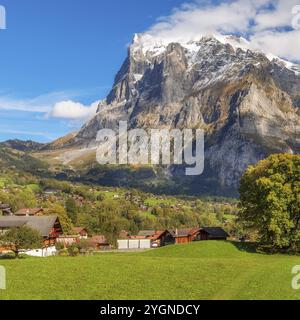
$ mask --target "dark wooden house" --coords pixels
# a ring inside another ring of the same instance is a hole
[[[226,239],[230,236],[220,227],[205,227],[200,230],[200,239],[203,240],[228,240]]]
[[[175,239],[172,234],[172,233],[167,230],[160,231],[150,230],[140,230],[137,236],[129,237],[132,239],[147,239],[151,240],[151,246],[154,247],[158,247],[176,243],[175,242]]]
[[[149,238],[151,241],[152,248],[155,245],[159,246],[157,247],[173,244],[175,243],[175,239],[172,234],[167,230],[163,230],[165,231],[157,231],[151,236]]]

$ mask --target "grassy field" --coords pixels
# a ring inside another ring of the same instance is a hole
[[[87,257],[74,257],[28,258],[20,260],[0,260],[0,265],[5,266],[7,274],[7,290],[0,290],[0,299],[300,299],[300,291],[291,289],[291,270],[293,266],[300,263],[300,257],[281,255],[264,255],[252,252],[247,245],[228,242],[205,241],[185,245],[171,246],[139,253],[105,253]]]

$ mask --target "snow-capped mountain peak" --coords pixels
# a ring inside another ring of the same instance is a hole
[[[141,52],[144,57],[149,58],[158,57],[166,51],[168,46],[172,43],[177,43],[187,50],[187,56],[191,64],[199,51],[204,48],[200,45],[205,41],[217,41],[224,45],[230,45],[234,51],[239,49],[245,52],[249,50],[255,53],[264,54],[268,60],[280,64],[288,69],[298,75],[300,74],[300,66],[294,63],[281,58],[270,53],[263,52],[252,46],[248,40],[240,36],[232,35],[225,35],[214,33],[213,34],[199,35],[198,39],[189,40],[183,39],[174,41],[155,37],[150,34],[143,33],[135,34],[130,48],[133,56],[138,56]]]

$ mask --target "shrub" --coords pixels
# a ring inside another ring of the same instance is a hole
[[[55,246],[57,251],[59,251],[65,248],[64,244],[61,242],[56,242]]]
[[[79,255],[79,249],[77,245],[75,244],[71,244],[73,245],[69,246],[67,250],[70,256],[75,256]]]
[[[60,251],[59,249],[58,255],[61,256],[68,256],[69,254],[67,249],[61,249]]]

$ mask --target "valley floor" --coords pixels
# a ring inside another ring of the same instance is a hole
[[[6,268],[7,278],[7,290],[0,290],[0,299],[86,299],[90,300],[99,299],[226,299],[300,299],[300,290],[294,290],[291,286],[293,266],[300,264],[300,257],[283,255],[263,255],[251,251],[249,245],[229,242],[203,241],[185,245],[171,246],[139,253],[115,253],[99,254],[87,257],[66,257],[32,258],[17,260],[0,260],[0,264]]]

